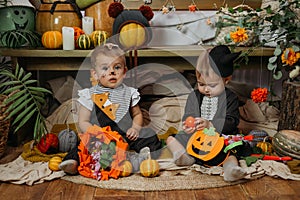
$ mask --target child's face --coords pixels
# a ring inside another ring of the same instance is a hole
[[[95,80],[96,79],[101,86],[111,88],[115,88],[121,84],[122,83],[126,73],[126,68],[124,59],[122,57],[110,56],[109,56],[102,55],[97,57],[95,65],[96,67],[90,71]]]
[[[204,95],[210,97],[214,97],[220,95],[224,90],[225,89],[224,82],[223,78],[220,77],[215,74],[211,76],[205,76],[201,75],[201,76],[197,78],[197,83],[199,92]]]

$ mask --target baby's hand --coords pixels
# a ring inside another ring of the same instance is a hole
[[[134,141],[138,139],[137,138],[139,137],[139,131],[137,131],[134,127],[133,129],[132,127],[128,129],[126,135],[127,138]]]
[[[211,126],[211,122],[210,121],[200,117],[196,118],[195,117],[196,130],[203,130],[205,128],[209,128]]]
[[[190,134],[194,133],[196,131],[196,127],[194,126],[190,127],[192,126],[187,126],[185,121],[183,121],[183,125],[182,128],[185,133]]]

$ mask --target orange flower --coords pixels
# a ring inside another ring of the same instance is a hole
[[[190,6],[189,4],[189,11],[191,12],[195,12],[196,10],[196,5],[195,4],[191,4]]]
[[[256,103],[261,102],[265,102],[267,99],[268,92],[267,88],[256,88],[258,89],[254,89],[251,93],[251,99]]]
[[[292,48],[286,48],[282,54],[281,56],[282,62],[283,63],[285,63],[289,65],[290,66],[291,66],[297,62],[300,57],[300,53],[299,52],[295,52]]]
[[[237,30],[234,32],[230,32],[230,36],[232,40],[236,43],[242,42],[247,40],[248,38],[248,36],[246,32],[245,28],[237,27]]]

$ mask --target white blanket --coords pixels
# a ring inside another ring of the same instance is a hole
[[[11,162],[4,164],[0,165],[0,180],[3,181],[9,182],[15,184],[24,184],[31,185],[40,183],[54,179],[59,178],[65,175],[64,171],[59,171],[55,172],[50,170],[48,167],[48,163],[46,162],[32,162],[24,160],[20,155],[17,159]]]

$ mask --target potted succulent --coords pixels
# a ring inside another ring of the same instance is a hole
[[[1,20],[0,33],[0,47],[18,48],[24,46],[34,47],[41,46],[41,40],[39,34],[35,32],[35,11],[34,7],[30,6],[30,4],[24,4],[15,3],[9,0],[0,0],[0,16]]]

